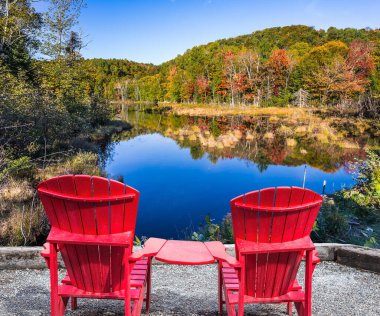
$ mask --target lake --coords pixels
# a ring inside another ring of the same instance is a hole
[[[274,135],[268,135],[268,127],[265,122],[269,118],[261,118],[256,122],[249,119],[249,124],[244,123],[245,117],[239,120],[224,118],[199,118],[142,112],[130,111],[124,113],[124,119],[131,123],[133,129],[122,134],[107,147],[107,154],[103,159],[104,169],[111,178],[116,179],[122,177],[125,183],[139,190],[141,193],[136,231],[137,236],[169,238],[188,238],[198,227],[207,214],[218,223],[229,211],[229,201],[237,195],[261,188],[276,186],[302,186],[306,167],[306,179],[304,186],[322,194],[323,181],[326,180],[326,192],[331,193],[344,187],[352,186],[354,182],[347,170],[347,163],[364,154],[361,149],[347,150],[330,144],[304,141],[299,137],[292,143],[286,138],[278,136],[276,127],[270,126]],[[266,126],[263,133],[256,127]]]

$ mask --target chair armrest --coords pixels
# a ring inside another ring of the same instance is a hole
[[[43,244],[43,249],[40,253],[40,254],[45,260],[47,267],[50,268],[50,244],[51,243],[47,242]]]
[[[230,255],[226,252],[226,248],[221,242],[217,241],[212,241],[210,242],[204,242],[205,246],[206,246],[213,257],[217,260],[223,261],[228,263],[230,266],[235,267],[239,267],[241,266],[239,261],[234,257]]]
[[[318,252],[314,250],[312,253],[312,262],[313,264],[317,264],[321,262],[321,260],[318,256]]]
[[[160,250],[166,242],[168,240],[156,238],[149,238],[145,243],[143,248],[133,253],[129,256],[129,260],[131,261],[135,261],[139,260],[144,257],[151,257],[156,255]]]
[[[318,256],[318,252],[315,250],[313,250],[312,253],[312,264],[315,265],[321,262],[321,260]],[[306,254],[304,254],[303,259],[306,259]]]
[[[53,226],[46,241],[53,243],[73,244],[82,245],[88,245],[111,246],[128,247],[132,247],[133,241],[133,236],[131,231],[121,233],[105,235],[91,235],[74,233],[61,230]]]
[[[255,242],[238,239],[236,241],[240,254],[249,254],[270,253],[293,252],[299,251],[303,251],[314,250],[315,247],[309,236],[305,236],[305,237],[292,241],[277,243],[265,243]]]
[[[40,253],[41,256],[45,258],[49,258],[50,256],[50,246],[49,242],[47,242],[43,244],[43,248],[44,248]]]

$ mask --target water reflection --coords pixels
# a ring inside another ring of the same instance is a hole
[[[270,123],[268,118],[260,118],[254,121],[250,118],[196,118],[139,112],[127,112],[128,120],[134,127],[131,131],[121,134],[113,141],[111,154],[105,162],[105,170],[113,178],[123,177],[125,182],[141,190],[141,199],[137,227],[137,235],[171,238],[183,238],[197,228],[200,222],[207,213],[218,221],[229,211],[229,200],[235,196],[251,190],[272,186],[291,185],[302,186],[304,169],[304,165],[308,164],[306,186],[321,193],[323,180],[327,180],[327,191],[331,192],[353,184],[353,180],[344,167],[346,162],[357,156],[363,155],[361,149],[345,149],[335,144],[323,144],[298,137],[281,135],[276,131],[284,124],[280,122]],[[296,143],[289,144],[290,137],[294,137]]]
[[[199,159],[207,152],[209,160],[215,163],[221,158],[232,158],[237,157],[255,162],[260,170],[265,170],[267,166],[271,164],[293,166],[306,164],[327,172],[333,172],[345,166],[356,157],[365,158],[365,141],[361,139],[346,138],[342,139],[338,137],[336,131],[330,129],[325,126],[314,126],[309,122],[303,123],[270,117],[259,117],[255,118],[249,117],[198,117],[178,116],[170,114],[158,114],[135,111],[125,111],[123,115],[134,127],[133,131],[121,136],[121,140],[143,133],[157,132],[175,140],[180,147],[189,148],[193,159]]]

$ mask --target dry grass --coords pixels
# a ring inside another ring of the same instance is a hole
[[[32,244],[36,244],[36,239],[42,234],[47,232],[48,226],[46,218],[40,205],[35,205],[32,203],[26,203],[24,204],[13,204],[11,210],[4,216],[0,220],[0,244],[5,244],[9,246],[16,246]]]
[[[360,147],[358,143],[347,140],[342,140],[344,141],[339,142],[339,146],[342,148],[347,149],[359,149]]]
[[[36,244],[39,237],[47,233],[48,225],[43,211],[31,183],[25,180],[17,180],[10,178],[0,189],[0,244],[4,244],[12,246],[16,246],[32,244]],[[63,174],[80,174],[101,175],[101,171],[98,165],[98,156],[94,153],[80,153],[61,163],[49,166],[44,169],[38,170],[37,176],[39,181]]]
[[[286,145],[289,147],[295,147],[297,145],[297,141],[296,140],[291,138],[287,138],[286,141]]]
[[[16,246],[30,244],[34,244],[36,240],[36,236],[40,234],[44,216],[41,207],[38,202],[35,191],[32,186],[31,183],[25,180],[20,180],[9,178],[0,189],[0,244],[4,244],[12,246]]]
[[[271,132],[266,132],[263,137],[264,139],[269,140],[273,140],[274,138],[274,134]]]
[[[88,152],[84,152],[77,154],[66,161],[60,164],[55,164],[39,170],[38,174],[42,181],[43,180],[48,179],[58,175],[69,174],[84,174],[101,176],[101,171],[98,165],[98,158],[96,154]]]
[[[26,201],[31,199],[33,195],[33,189],[28,181],[25,180],[19,181],[13,179],[9,179],[0,189],[0,203],[9,202],[13,202],[17,203]]]
[[[158,106],[162,108],[166,107],[170,107],[172,112],[179,115],[200,116],[215,116],[236,115],[259,116],[270,116],[272,121],[276,123],[277,119],[272,117],[286,117],[296,119],[302,119],[304,120],[312,118],[313,109],[309,108],[297,108],[293,107],[289,108],[279,107],[259,107],[251,105],[243,106],[240,105],[232,107],[229,105],[203,104],[188,104],[162,103]]]

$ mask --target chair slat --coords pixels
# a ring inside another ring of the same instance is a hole
[[[80,268],[80,263],[77,255],[75,246],[71,245],[60,245],[60,249],[64,263],[67,268],[70,275],[74,276],[73,284],[81,288],[85,288],[84,283],[82,272]],[[56,212],[57,218],[59,218],[60,226],[61,229],[71,232],[71,224],[65,203],[61,200],[51,198],[51,201]],[[56,177],[46,182],[47,187],[50,191],[57,192],[61,193],[62,192],[59,180],[61,177]]]
[[[76,260],[73,258],[76,254],[79,265],[74,267],[80,269],[83,279],[84,286],[83,290],[90,291],[94,290],[92,282],[92,278],[90,270],[90,263],[88,257],[87,250],[86,246],[81,246],[77,245],[75,246],[71,246],[75,249],[73,253],[70,253],[70,258]],[[79,208],[78,203],[67,200],[65,200],[64,203],[69,221],[70,222],[71,232],[76,233],[84,233],[84,226]],[[58,177],[58,180],[62,193],[67,194],[73,195],[77,195],[74,177],[70,175]]]
[[[265,293],[265,284],[267,275],[268,259],[268,254],[261,254],[257,256],[257,276],[256,293],[256,297],[264,297]],[[262,242],[266,243],[270,242],[271,235],[272,212],[260,211],[259,215],[258,242]],[[274,206],[275,202],[275,189],[271,188],[260,190],[259,205],[261,207],[270,207]]]
[[[243,196],[240,196],[231,201],[231,206],[232,212],[231,217],[232,215],[233,230],[236,237],[237,238],[245,239],[245,211],[244,209],[240,209],[236,207],[236,202],[243,202]],[[237,248],[236,255],[237,259],[239,259],[239,251]]]
[[[268,257],[267,277],[267,281],[265,285],[265,292],[264,297],[269,297],[273,295],[272,293],[277,291],[281,286],[278,275],[282,274],[285,267],[282,262],[279,262],[279,258],[282,254],[270,254]],[[287,211],[282,213],[278,214],[273,213],[272,225],[271,230],[271,243],[277,243],[282,242],[285,226],[287,215]],[[291,188],[287,187],[277,187],[275,193],[275,207],[288,207],[291,193]]]
[[[246,212],[245,220],[246,240],[255,241],[257,241],[258,237],[258,220],[259,220],[257,212],[247,211]],[[253,205],[258,205],[259,201],[259,191],[255,191],[245,195],[245,203]]]
[[[111,247],[105,246],[99,246],[100,274],[101,283],[103,292],[110,292],[112,291],[110,262],[111,258]],[[110,234],[109,204],[95,204],[95,210],[97,226],[97,231],[99,235],[104,234]],[[93,185],[93,192],[94,196],[109,196],[109,181],[103,178],[94,176],[92,177]]]
[[[124,249],[118,248],[111,248],[111,259],[112,281],[112,287],[113,291],[117,291],[122,289],[122,285],[124,274],[124,267],[123,263]],[[110,202],[110,215],[111,213],[110,223],[111,233],[119,233],[123,231],[124,218],[125,214],[125,205],[128,203]],[[110,196],[117,195],[126,194],[126,186],[117,181],[110,180]]]
[[[245,220],[243,224],[245,226],[246,236],[246,240],[257,242],[258,238],[259,226],[259,213],[251,210],[245,210]],[[257,280],[257,263],[258,255],[251,255],[246,257],[246,266],[250,268],[246,268],[246,283],[250,283],[247,287],[247,294],[253,296],[255,295],[256,284]],[[252,205],[259,205],[259,191],[254,191],[245,195],[244,203]]]
[[[91,277],[94,292],[101,292],[102,289],[100,277],[99,279],[100,271],[99,248],[98,246],[85,246],[89,263],[89,270]],[[93,203],[85,203],[77,202],[79,213],[80,211],[83,224],[83,230],[84,234],[97,235],[96,221],[95,216],[95,208]],[[74,178],[76,190],[78,197],[93,197],[92,180],[90,176],[84,175],[78,175]]]
[[[126,231],[132,231],[134,235],[135,233],[135,229],[137,217],[137,212],[139,200],[140,193],[136,190],[135,189],[128,186],[126,186],[126,194],[132,194],[135,196],[134,197],[130,202],[125,204],[124,211],[124,219],[123,230]]]

